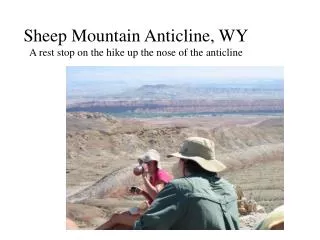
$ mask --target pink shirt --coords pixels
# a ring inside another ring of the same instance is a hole
[[[162,169],[158,169],[158,170],[154,177],[151,176],[150,179],[150,183],[154,186],[155,186],[162,183],[166,184],[172,180],[173,178],[168,172]]]

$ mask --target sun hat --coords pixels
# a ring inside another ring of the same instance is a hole
[[[284,205],[281,205],[268,214],[255,228],[255,230],[277,230],[284,229]]]
[[[158,164],[159,167],[160,157],[160,155],[158,151],[153,149],[150,149],[138,158],[138,161],[143,163],[147,163],[151,161],[156,161]]]
[[[166,156],[169,157],[174,157],[191,160],[196,162],[204,169],[211,172],[220,172],[226,169],[226,166],[215,158],[215,149],[214,142],[208,139],[200,137],[189,137],[183,142],[179,152],[173,153]]]

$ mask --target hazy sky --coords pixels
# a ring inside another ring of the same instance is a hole
[[[67,67],[67,82],[95,82],[124,83],[131,85],[166,83],[169,84],[177,84],[196,81],[199,82],[229,82],[231,81],[242,82],[252,81],[283,80],[283,67],[133,67]]]

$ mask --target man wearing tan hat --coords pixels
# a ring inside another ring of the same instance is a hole
[[[179,152],[168,155],[168,157],[175,157],[179,158],[179,170],[182,177],[175,179],[166,185],[164,189],[159,193],[147,211],[135,222],[134,229],[177,229],[186,230],[191,229],[224,230],[239,229],[239,215],[237,205],[237,195],[232,185],[225,180],[218,177],[217,173],[222,171],[226,168],[224,164],[215,159],[215,151],[213,141],[205,138],[195,137],[190,137],[183,142]]]

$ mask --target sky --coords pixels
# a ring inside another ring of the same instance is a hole
[[[67,67],[67,80],[76,81],[131,81],[154,82],[165,82],[169,83],[174,80],[177,83],[196,79],[200,80],[224,81],[228,79],[247,80],[253,79],[257,80],[266,79],[283,79],[283,67]]]

